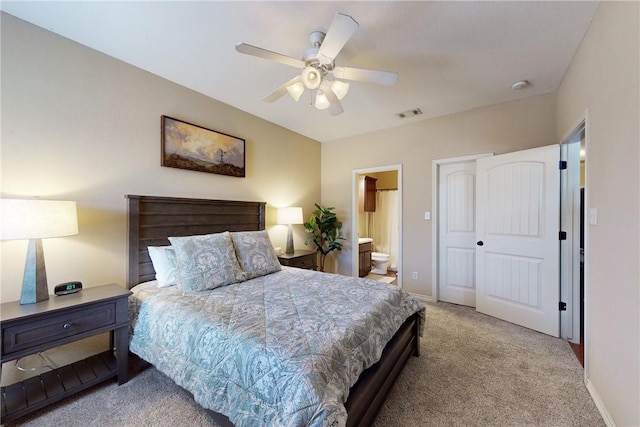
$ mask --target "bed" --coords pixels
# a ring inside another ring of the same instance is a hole
[[[371,425],[396,379],[411,356],[419,356],[419,339],[424,319],[424,306],[411,297],[389,285],[362,279],[284,267],[277,271],[201,292],[188,292],[176,287],[159,289],[155,283],[156,275],[147,247],[165,247],[173,243],[177,246],[183,236],[215,235],[250,236],[265,229],[265,203],[259,202],[231,201],[128,195],[128,286],[135,292],[130,304],[132,315],[131,351],[153,365],[191,393],[202,407],[224,414],[237,424],[364,426]],[[313,316],[336,310],[334,330],[343,330],[340,323],[344,313],[359,313],[363,306],[381,305],[391,316],[372,314],[367,318],[354,314],[357,323],[347,335],[349,344],[342,342],[334,348],[327,344],[328,333],[309,334],[309,330],[323,328],[328,322],[314,320]],[[297,355],[276,368],[272,359],[276,349],[295,350],[298,341],[300,347],[309,348],[312,354]],[[191,353],[206,353],[222,359],[213,362],[199,357],[169,354],[169,347],[187,347]],[[203,321],[222,324],[226,329],[232,323],[251,337],[216,331],[212,324],[201,325]],[[260,350],[248,350],[257,357],[229,354],[253,341],[261,341]],[[304,327],[304,336],[290,332],[302,327],[290,324],[285,312],[292,312]],[[268,405],[271,400],[300,403],[299,407],[282,409]],[[193,309],[195,321],[176,327],[186,309]],[[267,332],[255,332],[251,323],[276,325]],[[303,377],[297,370],[299,366],[312,366],[311,378]],[[327,374],[329,365],[336,365],[344,367],[344,372]],[[240,383],[259,371],[261,377],[248,379],[251,389],[245,389]],[[235,305],[223,309],[220,303],[231,299]],[[299,390],[286,388],[288,383],[303,384]],[[213,343],[225,342],[225,346],[209,351]],[[231,371],[242,378],[223,380]],[[143,326],[152,321],[167,322],[159,326]],[[182,345],[174,345],[159,340],[185,341]],[[322,384],[322,390],[311,390],[309,384]],[[348,357],[340,354],[338,347],[347,348]],[[251,370],[242,368],[245,359]],[[357,340],[358,347],[349,346]]]

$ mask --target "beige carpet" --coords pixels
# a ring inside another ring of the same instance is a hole
[[[405,368],[378,417],[375,426],[401,426],[405,427],[432,426],[601,426],[605,425],[584,385],[582,368],[567,342],[478,313],[472,308],[443,303],[427,305],[427,325],[421,345],[423,351],[421,357],[412,359]]]
[[[583,371],[566,342],[479,314],[469,308],[440,303],[428,305],[425,335],[421,343],[422,356],[411,359],[393,389],[374,427],[475,426],[599,426],[604,425],[582,382]],[[6,426],[160,426],[217,426],[209,414],[195,403],[189,395],[152,367],[138,372],[132,363],[133,378],[126,384],[119,387],[113,382],[98,386],[75,397],[49,407]]]

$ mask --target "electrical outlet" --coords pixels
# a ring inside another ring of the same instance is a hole
[[[415,272],[415,270],[412,274],[413,281],[414,280],[418,280],[419,278],[418,272]]]

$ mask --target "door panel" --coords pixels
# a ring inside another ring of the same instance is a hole
[[[555,145],[479,159],[476,163],[477,169],[476,217],[478,245],[476,249],[476,305],[477,311],[555,336],[559,335],[559,202],[559,146]]]
[[[485,259],[485,271],[486,295],[499,299],[527,307],[538,308],[540,300],[540,293],[541,260],[512,256],[501,254],[487,253]]]
[[[488,185],[492,191],[489,195],[487,217],[487,233],[495,235],[524,236],[540,237],[540,225],[542,221],[541,199],[543,195],[542,180],[544,164],[529,162],[519,162],[515,164],[507,164],[494,167],[487,171]]]
[[[439,279],[439,299],[443,301],[475,307],[475,163],[471,162],[450,164],[440,166],[439,179]]]

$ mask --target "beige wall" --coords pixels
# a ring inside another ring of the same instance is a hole
[[[424,212],[432,210],[431,168],[433,160],[489,152],[502,153],[556,143],[555,126],[555,100],[553,95],[544,95],[523,100],[474,110],[440,118],[415,122],[396,128],[329,142],[322,144],[322,204],[336,207],[336,211],[344,224],[343,232],[347,240],[337,259],[338,271],[343,274],[352,274],[351,249],[351,209],[352,192],[351,183],[352,170],[402,164],[403,212],[403,287],[407,291],[424,296],[431,296],[431,221],[424,220]],[[419,272],[419,280],[411,280],[413,270]]]
[[[126,261],[126,213],[125,194],[159,195],[266,201],[269,207],[294,205],[303,207],[307,216],[320,198],[320,144],[189,90],[2,13],[1,43],[2,110],[1,197],[39,197],[77,201],[80,234],[72,237],[44,240],[44,247],[50,288],[63,281],[78,280],[89,286],[113,282],[125,285]],[[246,179],[160,167],[160,118],[163,114],[246,139]],[[0,301],[19,300],[27,241],[1,242],[1,268]],[[272,226],[270,230],[274,245],[285,246],[286,232],[285,226]],[[302,248],[305,236],[303,229],[295,226],[295,245]],[[275,220],[268,208],[267,216],[268,228]]]
[[[558,138],[564,137],[588,109],[587,135],[586,184],[587,209],[598,208],[598,225],[587,226],[588,303],[587,380],[595,398],[604,408],[613,423],[620,426],[640,426],[640,275],[639,271],[640,251],[640,214],[640,141],[639,137],[640,103],[640,45],[640,2],[603,2],[566,75],[557,94]]]
[[[389,171],[370,173],[365,174],[377,179],[376,184],[376,189],[398,189],[398,174],[396,170],[392,171]]]

